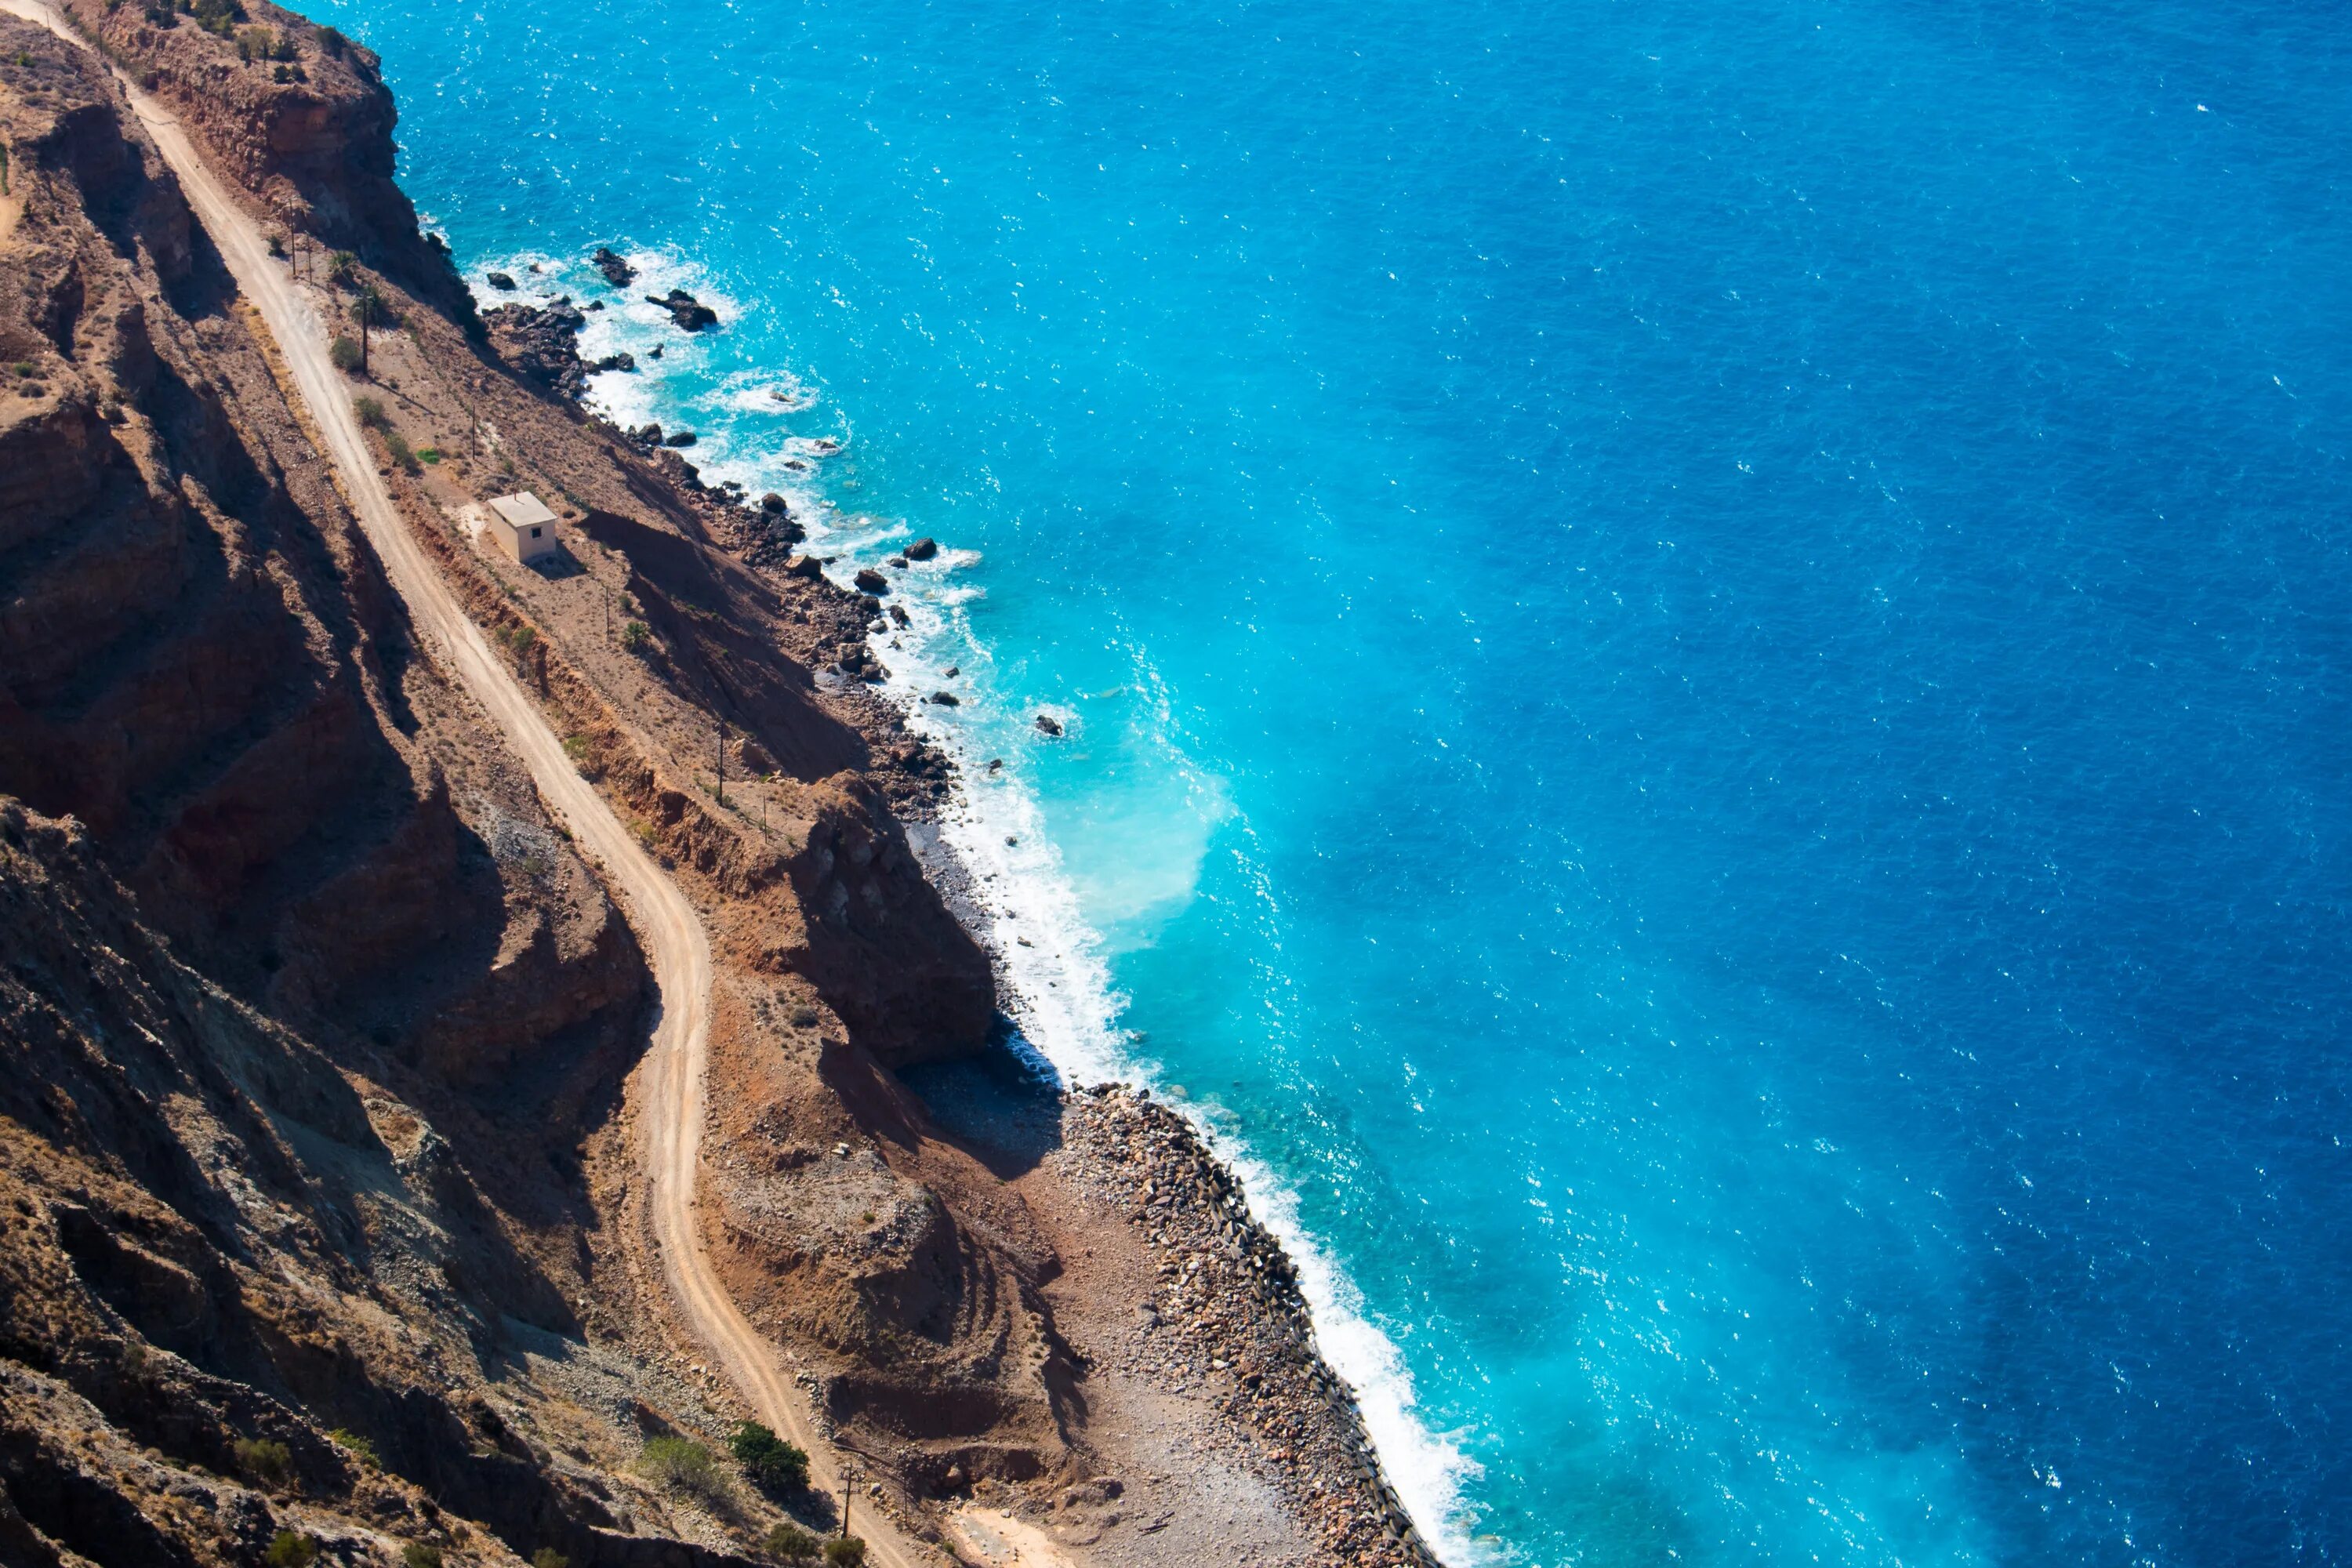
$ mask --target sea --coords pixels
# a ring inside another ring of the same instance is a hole
[[[583,347],[637,356],[591,394],[612,418],[692,430],[705,479],[786,494],[838,578],[929,535],[941,553],[892,575],[911,624],[876,643],[911,721],[962,763],[946,838],[984,891],[1018,1038],[1068,1081],[1145,1083],[1207,1129],[1304,1265],[1325,1350],[1359,1391],[1385,1467],[1447,1564],[2329,1564],[2352,1551],[2352,31],[2340,6],[2297,0],[312,0],[311,12],[377,48],[401,106],[401,177],[484,298],[602,300]],[[688,337],[644,298],[680,287],[718,309],[720,327]],[[643,270],[616,291],[586,261],[603,245]]]

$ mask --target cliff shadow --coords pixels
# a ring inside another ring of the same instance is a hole
[[[941,1135],[984,1165],[995,1177],[1009,1181],[1031,1170],[1061,1146],[1064,1082],[1058,1071],[1024,1038],[1012,1021],[1000,1016],[983,1051],[971,1058],[899,1068],[899,1079],[920,1100]]]

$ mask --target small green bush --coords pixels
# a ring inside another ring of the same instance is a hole
[[[331,58],[341,58],[347,46],[347,40],[338,30],[331,26],[319,29],[319,42],[323,52]]]
[[[408,1542],[404,1547],[402,1556],[403,1568],[444,1568],[443,1554],[437,1547],[420,1542]]]
[[[629,620],[621,631],[620,641],[624,648],[634,653],[642,652],[651,640],[650,629],[641,621]]]
[[[535,1552],[530,1561],[533,1568],[569,1568],[570,1561],[566,1555],[551,1547],[542,1547]]]
[[[646,1442],[639,1465],[643,1474],[660,1484],[709,1500],[725,1496],[727,1485],[709,1449],[698,1442],[678,1437],[655,1437]]]
[[[764,1424],[747,1420],[738,1425],[727,1439],[730,1452],[757,1483],[771,1488],[798,1489],[806,1486],[809,1462],[806,1452],[782,1438]]]
[[[384,433],[384,440],[387,451],[394,462],[406,472],[414,474],[420,470],[415,453],[406,437],[395,429]]]
[[[417,449],[415,456],[420,462],[429,465],[436,465],[443,460],[444,454],[436,448],[428,447]]]
[[[339,288],[347,285],[354,274],[358,258],[349,250],[337,250],[328,257],[326,274],[330,283]]]
[[[270,1482],[282,1481],[290,1472],[292,1455],[285,1443],[266,1439],[237,1439],[232,1445],[232,1450],[239,1468],[257,1479]]]
[[[343,1428],[338,1428],[329,1433],[330,1439],[371,1468],[380,1468],[381,1462],[376,1447],[370,1439]]]
[[[831,1568],[861,1568],[866,1558],[866,1545],[861,1538],[844,1536],[828,1541],[824,1549],[824,1562]]]
[[[381,430],[388,427],[389,422],[383,404],[372,395],[354,398],[353,410],[360,423],[366,428]]]
[[[309,1568],[317,1559],[320,1549],[318,1543],[312,1539],[291,1531],[280,1531],[274,1537],[263,1559],[268,1568]]]
[[[822,1555],[823,1544],[819,1537],[790,1521],[777,1525],[768,1532],[761,1544],[767,1554],[780,1563],[795,1565],[815,1563]]]
[[[347,374],[353,374],[361,368],[362,362],[362,353],[357,342],[349,337],[339,334],[331,340],[329,350],[330,360],[336,369]]]

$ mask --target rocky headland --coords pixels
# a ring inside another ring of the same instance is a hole
[[[106,62],[167,108],[331,321],[371,285],[392,312],[350,395],[404,527],[599,794],[692,901],[713,954],[698,1224],[727,1292],[793,1368],[823,1438],[861,1468],[860,1497],[940,1562],[1004,1563],[992,1541],[1076,1563],[1426,1562],[1313,1337],[1287,1264],[1181,1119],[1137,1095],[1040,1085],[1002,1049],[992,964],[927,874],[913,834],[955,788],[951,769],[877,692],[882,596],[830,582],[782,500],[708,485],[676,447],[612,428],[582,409],[577,306],[475,303],[393,179],[394,104],[369,50],[262,0],[200,0],[195,11],[66,0],[62,14],[96,51],[0,16],[0,1562],[257,1563],[291,1549],[352,1563],[722,1564],[760,1560],[779,1523],[832,1524],[841,1500],[761,1486],[725,1457],[724,1436],[749,1409],[678,1314],[655,1244],[643,1151],[655,981],[631,911],[542,801],[532,774],[414,625],[290,385],[283,353],[239,290]],[[526,569],[488,544],[483,503],[524,489],[559,511],[565,550],[552,569]],[[717,1464],[689,1476],[655,1458],[698,1445]],[[708,306],[660,299],[684,331],[711,326]],[[609,250],[593,259],[616,289],[634,277]]]

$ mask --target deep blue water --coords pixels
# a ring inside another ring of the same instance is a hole
[[[2352,67],[2340,10],[2275,4],[1468,3],[1024,5],[324,0],[319,11],[380,48],[404,110],[404,180],[470,267],[546,265],[532,288],[612,299],[580,260],[608,241],[723,304],[726,330],[600,392],[615,413],[698,427],[709,472],[791,489],[847,569],[922,532],[953,548],[908,591],[919,625],[883,656],[914,693],[959,664],[965,707],[919,710],[984,774],[952,837],[1002,899],[1022,1021],[1066,1072],[1144,1074],[1214,1125],[1312,1261],[1333,1353],[1365,1386],[1387,1460],[1454,1563],[2325,1563],[2352,1554],[2352,1234],[2347,1236],[2352,735]],[[591,342],[665,341],[653,311],[615,301]]]

